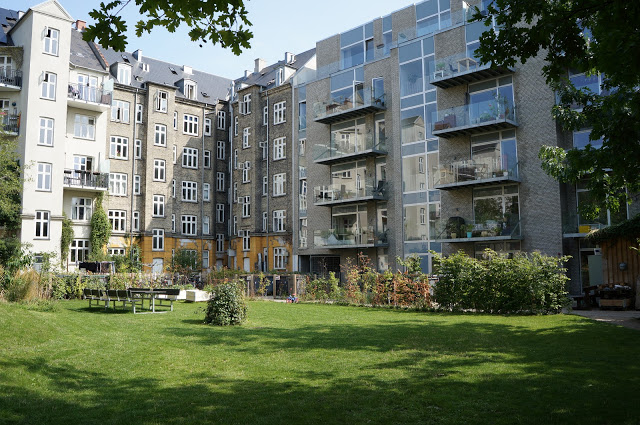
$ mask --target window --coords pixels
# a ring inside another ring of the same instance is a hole
[[[178,130],[178,113],[176,112],[174,112],[173,125],[174,130]]]
[[[48,163],[37,163],[37,190],[47,191],[51,191],[52,168],[52,164]]]
[[[603,139],[591,140],[590,138],[591,132],[591,128],[586,130],[574,131],[573,134],[573,147],[578,150],[585,149],[587,145],[590,145],[592,148],[597,149],[601,148],[603,144]]]
[[[85,239],[75,239],[71,241],[70,250],[70,261],[75,263],[78,262],[84,262],[88,258],[89,252],[89,240]]]
[[[286,210],[276,210],[274,211],[273,212],[273,231],[276,232],[282,232],[286,231]]]
[[[211,168],[211,151],[209,150],[204,150],[203,155],[203,164],[204,168]]]
[[[196,100],[197,98],[197,86],[195,82],[185,80],[184,83],[184,93],[185,97],[192,100]]]
[[[152,232],[152,251],[164,251],[164,229],[153,229]]]
[[[298,120],[299,118],[299,130],[303,130],[306,129],[307,125],[307,121],[306,116],[307,116],[306,109],[306,102],[300,102],[299,105]]]
[[[197,202],[197,182],[189,181],[182,181],[182,200],[188,202]]]
[[[249,230],[245,230],[240,232],[243,239],[243,251],[250,251],[250,240],[251,242]]]
[[[167,91],[158,90],[155,100],[155,110],[157,111],[166,113],[168,109],[168,97],[169,95]],[[174,112],[174,117],[178,116],[177,115],[177,111],[175,114]]]
[[[250,196],[245,196],[244,198],[241,197],[242,200],[243,198],[243,209],[242,209],[244,218],[249,217],[250,217],[251,213],[250,208],[251,205]]]
[[[77,221],[88,221],[91,219],[92,211],[92,198],[77,198],[73,197],[72,200],[71,219]]]
[[[155,130],[154,145],[157,146],[161,146],[165,147],[166,146],[167,136],[167,129],[165,125],[159,124],[155,124]]]
[[[124,137],[116,136],[111,136],[110,143],[110,158],[117,159],[128,160],[128,139]]]
[[[50,211],[36,211],[35,216],[35,238],[42,239],[48,239],[49,237]]]
[[[175,214],[171,214],[171,228],[172,232],[176,233],[176,216]]]
[[[286,175],[286,173],[278,173],[280,174],[275,174],[273,180],[273,196],[280,196],[285,195]]]
[[[285,72],[284,67],[279,67],[276,72],[276,76],[275,81],[276,86],[279,86],[283,84],[285,80]]]
[[[38,144],[46,146],[53,146],[54,125],[54,121],[53,119],[41,117],[40,120],[40,127]]]
[[[216,186],[216,190],[219,192],[223,192],[225,189],[225,173],[223,172],[217,172]]]
[[[111,115],[111,120],[120,122],[125,123],[129,123],[129,102],[118,100],[113,100],[112,104]]]
[[[237,115],[234,119],[234,136],[237,136],[238,134],[238,119]]]
[[[131,83],[131,67],[127,65],[120,64],[119,66],[118,64],[117,74],[117,78],[118,82],[124,85],[130,85]]]
[[[124,248],[119,248],[115,247],[117,248],[108,248],[107,251],[108,255],[113,256],[119,255],[120,256],[124,256],[126,253],[126,249]]]
[[[282,101],[284,102],[279,102],[274,104],[274,125],[280,124],[286,122],[286,115],[285,117],[286,109],[286,102]]]
[[[242,172],[242,182],[245,183],[249,183],[250,181],[250,176],[249,172],[251,168],[251,164],[250,161],[247,161],[241,164]]]
[[[126,223],[126,211],[122,210],[108,210],[108,218],[111,225],[111,230],[114,232],[124,232]]]
[[[216,237],[216,252],[219,253],[223,253],[224,251],[224,234],[217,234]]]
[[[183,133],[186,134],[198,136],[198,118],[197,116],[185,114],[183,117]]]
[[[41,97],[45,99],[55,100],[56,96],[56,87],[57,75],[49,72],[45,72],[43,78],[41,89]]]
[[[267,196],[268,194],[268,180],[267,176],[263,176],[262,183],[262,196]]]
[[[225,158],[225,142],[223,141],[217,141],[217,149],[216,151],[217,155],[217,159],[224,160]]]
[[[286,258],[288,254],[286,250],[286,248],[281,247],[278,247],[274,248],[274,260],[273,265],[274,269],[285,269],[286,267]]]
[[[238,149],[235,149],[234,152],[234,169],[237,169],[238,167]]]
[[[165,172],[166,164],[165,160],[158,159],[154,159],[154,175],[153,180],[156,181],[160,181],[164,182],[165,180]]]
[[[250,147],[250,143],[249,139],[250,133],[250,128],[245,128],[244,127],[243,132],[242,149],[248,148]]]
[[[307,201],[307,195],[308,189],[307,180],[300,180],[300,187],[299,192],[300,190],[299,199],[299,210],[302,212],[306,212],[308,206]]]
[[[299,156],[305,156],[306,148],[306,139],[300,139],[299,142],[299,150],[298,152]]]
[[[266,126],[268,123],[268,106],[265,106],[263,109],[263,126]]]
[[[262,142],[260,142],[260,146],[262,147],[262,160],[267,160],[268,158],[268,142],[266,141]]]
[[[238,221],[237,216],[233,216],[233,223],[232,230],[232,234],[235,235],[237,234],[237,225]]]
[[[164,195],[153,195],[153,217],[164,217],[165,215],[165,199]]]
[[[143,105],[141,104],[136,104],[136,108],[135,121],[137,123],[143,123]]]
[[[209,268],[209,250],[203,250],[202,253],[202,267],[206,269]]]
[[[78,138],[82,138],[87,139],[94,140],[95,136],[95,117],[88,116],[77,114],[75,114],[74,125],[74,136]]]
[[[134,175],[133,184],[133,194],[136,195],[140,195],[141,193],[141,176],[139,175]]]
[[[172,179],[172,197],[175,198],[176,196],[176,180],[174,179]]]
[[[233,202],[236,203],[238,202],[238,183],[236,182],[234,182],[233,187]]]
[[[284,137],[280,138],[274,139],[273,154],[274,158],[272,159],[276,160],[285,159],[286,157],[286,139],[287,138]]]
[[[181,215],[182,229],[182,235],[195,236],[197,233],[197,216],[193,215]]]
[[[127,196],[127,174],[119,173],[109,173],[109,194],[115,196]]]
[[[189,168],[198,169],[198,149],[185,147],[183,149],[182,160],[182,164],[183,168]]]
[[[240,114],[245,115],[250,114],[251,112],[251,94],[246,94],[243,96],[243,100],[240,104]]]
[[[203,183],[203,201],[207,202],[210,201],[210,184],[208,183]]]
[[[219,203],[219,204],[216,205],[216,222],[219,223],[224,223],[224,204]]]
[[[132,216],[132,231],[139,231],[140,229],[140,212],[138,211],[133,211]]]
[[[210,234],[210,217],[208,216],[203,216],[203,234],[208,235]]]
[[[268,223],[268,214],[266,211],[262,213],[262,230],[263,232],[267,232],[269,230],[267,229]]]
[[[176,164],[177,162],[177,146],[175,145],[173,145],[172,150],[172,156],[173,164]]]
[[[224,111],[218,111],[217,116],[217,128],[221,130],[225,130],[226,126],[226,112]]]
[[[137,159],[141,159],[142,157],[142,143],[140,139],[135,139],[134,142],[134,158]]]
[[[211,119],[209,118],[205,118],[204,123],[204,130],[205,136],[211,136]]]
[[[45,53],[57,56],[58,55],[59,39],[59,30],[45,27],[44,46],[44,51]]]

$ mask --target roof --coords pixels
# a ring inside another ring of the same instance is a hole
[[[296,55],[293,63],[286,63],[284,59],[276,63],[267,66],[258,73],[254,72],[246,77],[242,77],[235,80],[236,85],[243,84],[248,86],[257,85],[263,87],[271,87],[275,85],[276,71],[281,67],[286,65],[288,67],[297,71],[305,65],[315,54],[315,48],[309,50]]]
[[[131,86],[142,88],[143,85],[148,82],[177,87],[177,83],[185,78],[197,82],[197,100],[201,102],[212,103],[217,99],[223,100],[227,98],[232,80],[211,74],[195,70],[190,73],[185,73],[182,66],[159,60],[143,56],[141,62],[136,59],[131,53],[126,52],[122,53],[96,45],[99,51],[104,57],[109,67],[116,63],[129,63],[132,67],[132,77]],[[142,63],[149,64],[149,71],[144,71],[142,67]],[[182,92],[178,90],[176,93],[177,97],[186,98]],[[203,93],[207,93],[208,97],[204,97]]]
[[[606,227],[589,233],[585,238],[589,243],[600,244],[609,240],[622,238],[635,239],[640,235],[640,214],[638,214],[633,217],[618,224]]]
[[[73,65],[94,70],[105,72],[106,71],[89,45],[90,42],[87,42],[82,39],[82,33],[73,29],[71,32],[70,63]]]
[[[10,10],[11,9],[0,8],[0,24],[2,27],[2,31],[0,31],[0,45],[13,46],[13,43],[10,36],[8,34],[9,30],[13,27],[19,18],[18,11]]]

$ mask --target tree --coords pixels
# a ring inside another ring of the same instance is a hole
[[[195,277],[201,270],[201,259],[197,251],[180,248],[176,250],[172,258],[171,265],[167,267],[167,271],[178,275],[182,281],[181,283],[186,284],[191,279]]]
[[[0,264],[7,264],[10,258],[20,253],[21,247],[20,241],[15,235],[20,226],[21,196],[22,192],[23,182],[17,149],[17,142],[16,138],[7,136],[0,128],[0,227],[4,229],[4,233],[0,239]]]
[[[640,2],[612,0],[492,0],[485,13],[476,10],[473,20],[482,20],[489,26],[495,18],[497,31],[485,31],[480,38],[480,47],[476,52],[482,62],[509,66],[542,55],[546,61],[543,72],[547,82],[557,93],[558,101],[552,110],[552,115],[566,132],[591,127],[590,142],[602,139],[602,146],[594,142],[581,149],[564,150],[558,147],[544,146],[539,153],[544,171],[560,182],[573,183],[585,179],[593,201],[590,205],[581,205],[580,214],[591,219],[607,209],[615,211],[631,200],[631,195],[640,190],[640,93],[638,89],[640,81],[640,56],[637,52],[640,45],[640,35],[636,23],[640,17]],[[600,89],[590,90],[587,86],[574,85],[569,77],[569,72],[584,73],[587,79],[601,80]]]
[[[104,252],[104,248],[107,244],[111,235],[111,226],[106,213],[102,205],[103,195],[101,192],[96,198],[95,202],[95,206],[91,220],[90,249],[90,253],[89,257],[91,261],[101,261],[107,257]]]
[[[153,28],[157,26],[165,27],[169,31],[173,33],[183,22],[190,27],[189,35],[192,41],[202,43],[210,42],[232,50],[235,55],[240,55],[242,50],[250,47],[249,41],[253,36],[252,32],[247,29],[251,24],[247,17],[247,11],[244,4],[244,0],[182,0],[178,1],[158,0],[135,0],[135,4],[139,9],[139,15],[144,18],[135,23],[136,34],[139,38],[144,32],[150,33]],[[88,41],[97,40],[104,47],[110,47],[117,51],[124,51],[127,44],[125,33],[128,27],[127,22],[118,14],[133,0],[114,0],[107,3],[101,2],[99,8],[88,13],[95,20],[94,24],[87,26],[83,38]]]
[[[65,265],[68,270],[68,255],[71,243],[74,237],[74,231],[72,226],[72,222],[63,211],[62,227],[60,245],[61,243],[61,265]]]

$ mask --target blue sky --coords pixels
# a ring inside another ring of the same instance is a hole
[[[260,57],[266,59],[268,64],[283,59],[285,50],[296,53],[315,47],[315,42],[335,34],[352,28],[413,3],[411,0],[396,2],[385,0],[323,0],[319,1],[299,0],[249,0],[247,5],[254,35],[251,48],[238,57],[228,51],[207,44],[202,48],[189,40],[186,27],[172,34],[161,28],[154,29],[152,34],[137,38],[133,31],[137,12],[134,1],[124,9],[123,15],[129,24],[127,52],[142,49],[144,55],[182,65],[190,65],[194,68],[229,78],[239,78],[245,69],[253,70],[254,59]],[[99,5],[100,0],[58,0],[74,19],[80,19],[90,22],[89,11]],[[0,7],[25,10],[44,0],[0,0]]]

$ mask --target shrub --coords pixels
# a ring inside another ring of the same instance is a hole
[[[239,325],[246,319],[247,311],[247,307],[243,291],[243,281],[229,281],[218,285],[214,287],[206,310],[204,323],[221,326],[234,325]]]
[[[40,284],[40,277],[38,273],[30,268],[25,270],[17,270],[12,276],[8,277],[5,286],[5,296],[8,301],[12,302],[29,301],[33,301],[43,297],[43,291]]]

